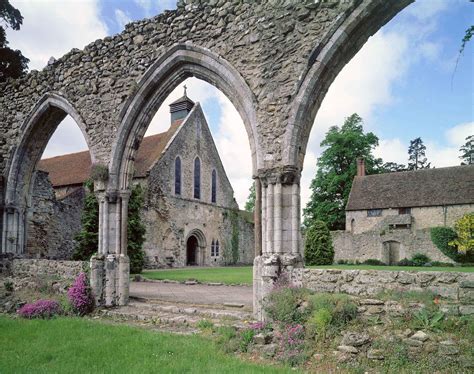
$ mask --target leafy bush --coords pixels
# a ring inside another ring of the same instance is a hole
[[[38,300],[37,302],[31,303],[26,304],[18,310],[18,314],[22,317],[30,319],[37,318],[50,318],[57,315],[61,314],[62,310],[60,305],[57,301],[53,300]]]
[[[452,228],[446,227],[433,227],[430,231],[431,235],[431,239],[434,245],[445,255],[455,261],[461,263],[467,263],[474,262],[474,251],[468,251],[465,253],[459,253],[457,247],[449,244],[454,242],[457,238],[457,234]]]
[[[440,311],[428,311],[426,308],[421,310],[414,313],[414,327],[418,329],[422,329],[434,331],[439,331],[441,327],[444,317],[444,313]]]
[[[362,263],[366,265],[371,265],[382,266],[386,265],[385,263],[379,260],[375,259],[368,259],[362,262]]]
[[[308,321],[307,324],[308,335],[312,338],[320,337],[323,341],[326,337],[326,334],[332,321],[332,317],[331,313],[328,309],[324,308],[320,308],[314,312]]]
[[[329,265],[333,263],[334,257],[334,250],[330,232],[325,222],[317,220],[306,230],[305,253],[305,260],[307,265]]]
[[[68,289],[67,294],[73,310],[75,313],[81,316],[85,315],[93,311],[95,305],[95,301],[89,283],[88,279],[85,273],[80,273],[74,282],[72,286]]]
[[[437,261],[431,261],[431,265],[433,266],[440,267],[453,267],[454,265],[453,263],[449,263]]]
[[[401,260],[396,264],[399,266],[415,266],[415,264],[410,260],[406,258],[405,258]]]
[[[243,352],[247,352],[249,348],[253,341],[253,339],[256,334],[255,330],[251,329],[245,329],[240,332],[240,351]]]
[[[337,264],[341,264],[341,265],[349,263],[346,261],[348,260],[340,259],[337,261]]]
[[[127,251],[130,261],[130,272],[136,274],[142,271],[144,264],[144,253],[142,248],[145,238],[146,229],[141,219],[140,213],[144,202],[144,193],[141,185],[136,185],[131,192],[128,208],[128,231]]]
[[[285,287],[280,287],[273,290],[264,300],[263,307],[268,316],[273,320],[280,323],[293,324],[304,323],[311,313],[308,302],[309,291],[303,288]]]
[[[457,251],[463,254],[470,252],[474,252],[474,213],[468,213],[463,216],[455,222],[454,229],[456,233],[456,238],[449,242],[448,245],[452,247],[457,248]]]
[[[4,284],[5,291],[8,293],[12,293],[14,290],[14,286],[13,282],[9,281],[5,281]]]
[[[421,253],[416,253],[412,258],[411,260],[413,264],[413,266],[424,266],[425,264],[430,262],[430,258],[427,256]]]

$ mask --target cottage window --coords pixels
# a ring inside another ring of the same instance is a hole
[[[197,157],[194,162],[194,198],[199,199],[201,198],[200,189],[201,191],[201,168],[200,159]]]
[[[175,194],[177,195],[181,195],[181,162],[180,157],[177,157],[175,160]]]
[[[217,188],[216,184],[217,180],[216,172],[215,168],[212,172],[211,191],[211,201],[212,203],[216,203]]]
[[[367,210],[367,217],[378,217],[382,216],[382,209],[371,209]]]
[[[406,214],[411,214],[411,208],[399,208],[398,211],[399,215]]]

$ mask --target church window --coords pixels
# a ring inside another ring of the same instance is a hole
[[[214,257],[215,255],[215,244],[214,240],[212,240],[211,247],[211,257]]]
[[[200,195],[201,187],[201,170],[200,159],[197,157],[194,162],[194,198],[199,199],[201,198],[201,193]]]
[[[215,244],[215,256],[219,256],[219,241],[217,240]]]
[[[212,172],[211,191],[211,201],[212,203],[216,203],[217,191],[217,180],[216,171],[215,168]]]
[[[177,157],[175,160],[175,194],[177,195],[181,195],[181,161],[180,157]]]

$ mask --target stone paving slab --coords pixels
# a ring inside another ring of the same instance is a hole
[[[142,282],[130,282],[130,296],[135,297],[150,299],[162,300],[172,302],[213,305],[234,304],[242,304],[246,307],[252,307],[253,297],[253,291],[251,286],[229,286],[225,285],[217,286],[213,286],[198,284],[191,285],[168,283]]]

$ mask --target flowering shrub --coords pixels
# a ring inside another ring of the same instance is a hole
[[[299,324],[292,325],[288,325],[280,331],[275,334],[275,336],[279,342],[279,348],[276,357],[278,360],[290,365],[293,366],[300,364],[305,361],[306,357],[305,352],[305,330],[303,325]]]
[[[278,287],[273,289],[271,293],[265,298],[263,305],[264,309],[270,318],[277,323],[292,324],[304,323],[311,313],[308,302],[309,291],[307,289],[294,287]]]
[[[67,292],[69,300],[75,313],[82,316],[89,313],[93,311],[95,302],[92,293],[87,277],[85,273],[80,273],[72,285]]]
[[[62,310],[60,304],[53,300],[38,300],[37,302],[31,303],[26,304],[20,308],[17,312],[22,317],[30,319],[35,318],[50,318],[56,315],[61,314]]]

